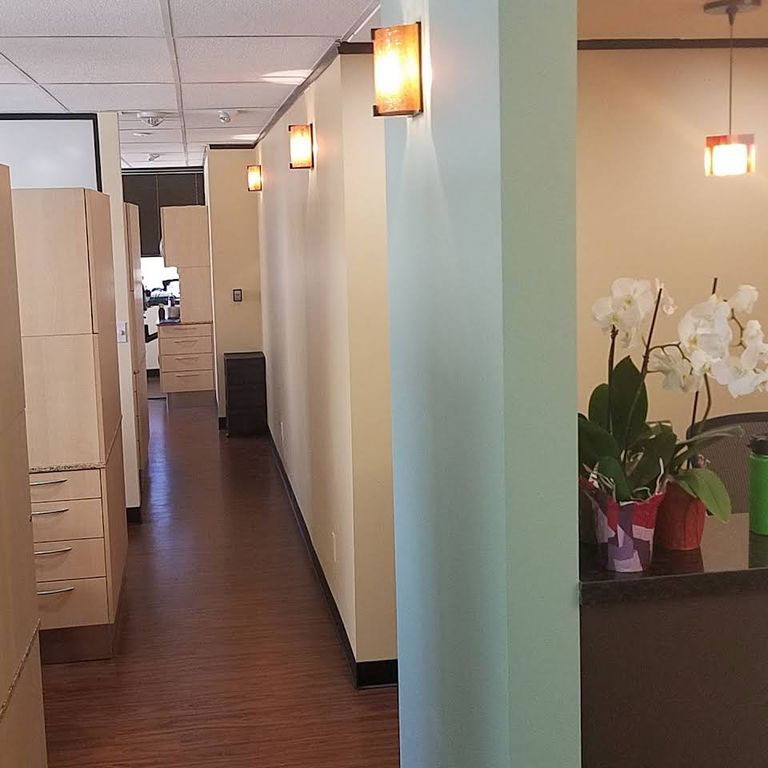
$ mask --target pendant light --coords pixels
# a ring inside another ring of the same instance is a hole
[[[755,134],[733,134],[733,84],[734,62],[734,24],[737,13],[760,9],[761,0],[715,0],[704,4],[705,13],[727,15],[729,22],[729,90],[728,113],[728,134],[707,136],[705,148],[705,172],[707,176],[730,176],[750,174],[755,171],[756,159]]]

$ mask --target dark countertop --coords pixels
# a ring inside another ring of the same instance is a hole
[[[580,561],[580,601],[583,606],[620,602],[643,601],[759,590],[768,590],[768,538],[749,533],[749,514],[734,514],[728,523],[724,524],[714,518],[707,518],[701,549],[691,552],[674,552],[655,548],[650,571],[637,574],[618,574],[601,569],[594,548],[582,545]]]

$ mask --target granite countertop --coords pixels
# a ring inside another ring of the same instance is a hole
[[[749,514],[733,514],[729,522],[724,524],[712,517],[707,517],[701,549],[691,552],[675,552],[655,548],[650,571],[637,574],[619,574],[603,570],[597,560],[597,554],[594,548],[582,545],[580,561],[580,601],[583,606],[620,602],[646,601],[682,597],[733,593],[765,589],[768,593],[768,537],[749,533]]]

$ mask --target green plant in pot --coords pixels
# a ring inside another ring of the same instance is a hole
[[[650,565],[654,540],[670,548],[694,548],[699,545],[706,511],[725,521],[732,511],[729,496],[720,478],[701,460],[700,452],[715,441],[738,434],[738,428],[694,433],[689,439],[679,440],[669,422],[648,420],[647,375],[662,374],[665,388],[687,393],[707,392],[706,420],[712,405],[710,377],[727,387],[734,397],[765,388],[768,374],[758,366],[768,363],[768,349],[757,321],[741,322],[736,312],[751,312],[757,294],[751,286],[742,286],[728,302],[714,295],[685,314],[678,325],[679,340],[668,344],[654,344],[654,333],[660,313],[672,315],[676,308],[659,283],[652,287],[650,281],[621,278],[612,283],[611,294],[593,305],[593,318],[610,335],[607,381],[597,386],[590,397],[588,415],[579,414],[579,456],[582,523],[580,527],[583,537],[590,527],[585,511],[593,513],[593,533],[607,568],[619,571],[643,571]],[[618,346],[630,349],[630,353],[615,363]],[[639,348],[640,367],[632,360],[631,351]],[[734,345],[733,324],[740,331]]]

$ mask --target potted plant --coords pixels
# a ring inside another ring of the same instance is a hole
[[[620,278],[612,284],[611,294],[593,304],[593,318],[610,335],[607,381],[597,386],[590,397],[588,415],[578,414],[580,487],[594,515],[594,535],[607,569],[618,571],[642,571],[650,566],[658,514],[660,519],[661,546],[688,545],[699,536],[706,510],[724,520],[730,515],[730,499],[719,477],[698,459],[701,449],[719,439],[736,434],[733,429],[702,432],[680,441],[669,422],[648,421],[647,376],[651,373],[663,374],[665,388],[688,392],[707,391],[707,417],[711,404],[710,375],[737,396],[764,387],[768,376],[757,364],[768,361],[768,349],[757,321],[741,324],[736,315],[738,309],[751,311],[756,296],[753,288],[744,285],[728,303],[715,296],[689,310],[679,324],[679,341],[655,345],[653,339],[659,312],[671,315],[677,310],[661,284],[652,287],[650,281]],[[618,345],[630,350],[639,345],[643,352],[639,369],[629,353],[616,365],[615,360]],[[737,359],[729,352],[733,338],[731,323],[742,329],[738,340],[743,352]],[[582,535],[588,527],[582,518]]]

